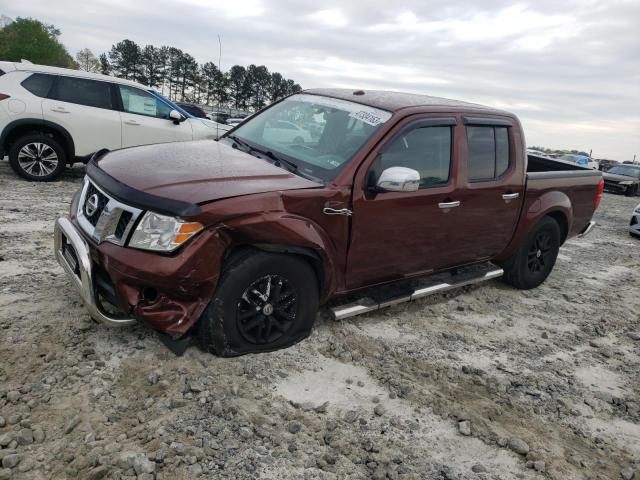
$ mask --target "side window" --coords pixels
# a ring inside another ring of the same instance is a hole
[[[399,136],[384,148],[380,155],[380,172],[391,167],[398,166],[410,168],[419,172],[421,177],[420,188],[428,188],[447,184],[450,176],[452,135],[450,126],[430,126],[417,128]]]
[[[54,81],[54,77],[50,75],[45,74],[35,73],[30,76],[21,82],[22,87],[34,95],[45,98],[47,97],[49,93]]]
[[[171,108],[166,104],[151,94],[140,89],[122,85],[118,85],[124,111],[128,113],[136,114],[165,119],[169,119],[169,115]]]
[[[475,181],[492,180],[498,178],[508,170],[510,164],[509,143],[509,133],[507,127],[480,126],[467,126],[468,156],[468,161],[469,181]]]
[[[99,108],[108,109],[113,109],[112,97],[109,83],[105,82],[72,77],[60,76],[55,87],[54,98],[61,101]]]

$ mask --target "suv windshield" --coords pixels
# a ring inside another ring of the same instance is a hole
[[[607,171],[607,173],[615,174],[624,175],[632,177],[640,178],[640,167],[626,166],[616,166]]]
[[[310,94],[297,94],[286,99],[246,121],[234,131],[231,137],[259,151],[272,153],[271,157],[280,157],[295,165],[297,173],[327,182],[334,179],[340,171],[365,143],[391,116],[390,112],[352,102]]]

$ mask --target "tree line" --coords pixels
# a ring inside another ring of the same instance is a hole
[[[240,110],[257,110],[278,99],[301,90],[300,85],[277,72],[270,72],[266,66],[252,64],[246,67],[235,65],[227,71],[221,71],[213,60],[200,65],[193,56],[175,47],[146,45],[141,46],[127,39],[114,44],[109,51],[97,57],[88,49],[79,50],[74,60],[59,40],[60,30],[55,27],[30,18],[19,18],[0,30],[0,60],[17,61],[24,59],[39,64],[78,69],[106,74],[139,82],[157,89],[173,100],[228,107]]]
[[[234,65],[227,71],[221,71],[214,61],[199,64],[193,56],[175,47],[146,45],[142,47],[130,40],[126,39],[113,45],[108,53],[103,53],[97,58],[87,49],[81,50],[75,58],[82,70],[99,72],[135,81],[157,89],[172,100],[183,101],[209,105],[219,105],[242,110],[257,110],[287,95],[300,91],[301,87],[295,81],[286,78],[278,72],[270,72],[266,66],[252,64],[246,67]]]

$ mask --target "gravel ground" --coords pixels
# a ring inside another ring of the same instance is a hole
[[[180,359],[169,352],[154,333],[144,326],[114,330],[90,321],[78,297],[52,255],[52,224],[56,216],[66,212],[73,191],[79,187],[84,169],[74,168],[55,183],[39,184],[18,180],[3,161],[0,166],[0,479],[126,478],[157,479],[229,478],[318,479],[640,479],[640,274],[640,241],[630,238],[625,228],[637,199],[606,194],[595,218],[599,225],[586,239],[569,241],[562,249],[556,268],[545,285],[526,293],[493,281],[341,322],[318,321],[314,334],[302,343],[280,352],[229,359],[217,358],[192,347]]]

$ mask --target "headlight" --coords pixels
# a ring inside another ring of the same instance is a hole
[[[154,251],[171,252],[177,248],[203,229],[203,225],[196,222],[185,222],[178,218],[162,215],[150,211],[145,213],[143,217],[138,224],[129,243],[130,247]]]
[[[628,181],[623,181],[619,182],[619,185],[632,185],[634,182],[630,180]]]

